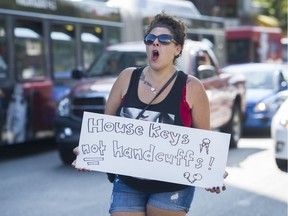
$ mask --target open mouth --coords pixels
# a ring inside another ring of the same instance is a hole
[[[152,55],[152,60],[155,61],[157,60],[159,56],[159,52],[157,50],[153,50]]]

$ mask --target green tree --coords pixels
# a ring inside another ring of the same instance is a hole
[[[263,9],[263,15],[272,16],[276,17],[279,21],[280,26],[282,29],[286,34],[287,36],[287,25],[288,9],[288,5],[287,0],[254,0],[255,3],[260,3]]]

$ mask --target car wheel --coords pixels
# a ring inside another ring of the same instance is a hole
[[[58,148],[59,154],[61,159],[64,164],[68,164],[71,165],[71,164],[76,158],[75,154],[73,153],[73,149],[63,147],[59,146]]]
[[[240,140],[242,133],[242,117],[240,108],[238,105],[234,105],[232,115],[230,121],[229,119],[229,123],[220,131],[231,134],[230,143],[230,147],[232,148],[236,148],[239,140]]]
[[[279,159],[276,158],[275,160],[278,168],[282,171],[287,172],[287,160]]]

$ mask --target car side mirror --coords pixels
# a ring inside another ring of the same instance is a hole
[[[197,71],[198,69],[199,79],[206,79],[214,76],[216,72],[216,68],[214,66],[210,65],[200,65],[199,67],[198,65]]]
[[[72,78],[75,79],[81,79],[85,76],[84,71],[82,68],[76,68],[72,70]]]

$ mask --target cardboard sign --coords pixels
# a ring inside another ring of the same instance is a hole
[[[79,154],[76,161],[76,168],[84,168],[96,171],[126,175],[136,177],[196,186],[203,187],[209,187],[222,186],[229,148],[230,134],[178,126],[120,117],[84,112],[79,143]]]

